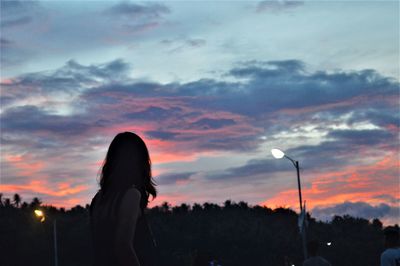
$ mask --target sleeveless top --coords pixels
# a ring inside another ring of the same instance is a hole
[[[126,190],[112,195],[104,202],[100,202],[102,196],[103,196],[101,191],[97,192],[90,205],[90,223],[91,227],[94,252],[94,259],[93,266],[116,266],[120,265],[116,256],[114,244],[116,226],[116,215],[122,199],[126,191]],[[133,246],[141,266],[152,266],[156,265],[155,257],[156,247],[156,243],[154,239],[143,208],[141,208],[139,216],[136,222],[136,227],[133,242]]]

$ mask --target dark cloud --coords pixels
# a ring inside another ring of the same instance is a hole
[[[391,147],[398,145],[396,136],[384,130],[336,130],[329,133],[328,136],[334,136],[335,140],[322,142],[317,145],[300,145],[295,148],[289,149],[285,153],[295,160],[299,160],[301,171],[306,170],[309,172],[315,172],[331,170],[336,170],[340,167],[346,166],[352,163],[357,157],[350,154],[362,154],[366,149],[379,144],[386,144]],[[241,166],[227,169],[223,172],[218,174],[214,174],[209,178],[225,179],[244,178],[246,177],[285,171],[289,171],[294,169],[292,163],[286,160],[265,159],[249,160],[246,164]]]
[[[350,145],[333,141],[331,142],[324,142],[318,145],[301,145],[293,149],[287,149],[286,154],[295,160],[299,160],[300,166],[300,171],[317,172],[323,169],[325,171],[338,169],[338,167],[345,166],[351,163],[348,158]],[[243,178],[260,175],[265,175],[267,176],[273,173],[288,171],[295,171],[294,165],[289,160],[283,159],[279,160],[273,159],[254,159],[245,163],[244,165],[227,169],[221,173],[213,174],[208,178],[227,179]],[[269,154],[265,154],[265,157],[273,157]],[[358,152],[353,150],[352,150],[352,152]]]
[[[2,21],[1,27],[9,27],[18,26],[30,23],[32,20],[32,18],[28,16],[23,16],[25,17],[22,17],[10,20],[6,20]]]
[[[10,39],[6,38],[0,38],[0,60],[3,69],[7,69],[7,67],[14,66],[32,57],[33,53],[33,52],[28,49],[21,48],[16,42]],[[4,36],[7,34],[1,34]]]
[[[382,105],[377,107],[380,107],[375,109],[369,108],[364,109],[366,110],[361,110],[353,113],[353,114],[349,120],[349,124],[353,124],[362,121],[369,121],[376,125],[384,128],[393,127],[398,129],[400,126],[400,110],[398,107],[397,109],[386,106],[385,102],[383,100]]]
[[[2,0],[0,3],[1,3],[1,7],[2,11],[6,14],[6,13],[10,15],[15,14],[17,14],[28,11],[33,8],[38,6],[38,2],[36,1],[25,1],[11,0],[13,1]]]
[[[186,43],[191,46],[194,47],[200,47],[205,45],[206,43],[207,42],[203,39],[190,39],[186,40]]]
[[[121,27],[131,33],[139,33],[144,32],[150,30],[159,26],[161,24],[158,22],[144,22],[146,23],[142,23],[134,25],[128,25],[126,24]]]
[[[132,34],[141,33],[154,29],[160,26],[164,20],[164,16],[170,13],[170,9],[166,6],[162,4],[158,3],[145,3],[141,4],[130,2],[121,2],[111,7],[104,11],[104,13],[117,21],[117,23],[123,32]]]
[[[152,106],[143,111],[128,113],[124,115],[127,118],[136,120],[155,121],[161,121],[169,118],[182,112],[182,108],[163,108],[155,106]]]
[[[105,64],[84,66],[73,60],[68,61],[64,66],[54,71],[49,71],[30,73],[22,75],[13,79],[12,83],[5,83],[1,84],[3,88],[0,100],[3,104],[10,104],[16,101],[31,97],[47,97],[60,95],[62,96],[80,93],[90,88],[114,82],[116,80],[124,80],[130,65],[118,59]]]
[[[70,78],[79,82],[93,81],[94,79],[99,78],[105,79],[105,81],[115,80],[122,78],[126,78],[127,71],[130,69],[129,64],[128,64],[120,59],[117,59],[110,62],[104,64],[84,66],[78,63],[74,60],[68,61],[65,66],[52,73],[42,75],[46,78],[49,77],[48,80],[55,79],[56,81]],[[39,74],[35,73],[36,74],[23,76],[25,77],[29,83],[29,78],[33,78],[33,76],[37,76]]]
[[[22,42],[19,40],[18,33],[21,29],[25,31],[23,35],[26,37],[37,32],[41,27],[40,23],[44,23],[44,22],[48,16],[45,9],[36,1],[11,1],[0,1],[0,25],[2,38],[0,56],[1,65],[4,72],[21,64],[23,64],[27,61],[32,59],[37,53],[32,46],[27,44],[26,41]]]
[[[392,148],[396,146],[394,133],[385,127],[395,123],[397,103],[393,99],[397,97],[398,81],[382,76],[374,70],[352,71],[348,72],[340,71],[329,73],[321,71],[311,73],[307,72],[304,62],[298,60],[270,61],[265,62],[255,61],[242,62],[226,73],[240,80],[230,82],[211,79],[202,79],[186,83],[172,83],[162,84],[150,81],[137,81],[127,76],[131,66],[120,59],[104,64],[84,66],[72,60],[63,67],[54,71],[27,74],[15,78],[11,83],[5,84],[1,100],[9,105],[28,96],[43,95],[56,97],[60,93],[76,96],[70,104],[73,108],[83,108],[84,114],[78,115],[72,114],[62,118],[69,123],[71,127],[77,126],[77,132],[85,131],[87,127],[116,127],[120,124],[136,126],[153,125],[142,132],[152,138],[180,142],[183,148],[194,151],[211,150],[248,151],[256,150],[261,142],[259,138],[261,134],[269,137],[279,132],[301,127],[305,123],[313,123],[326,133],[319,145],[302,145],[287,151],[297,158],[306,158],[303,166],[309,168],[336,166],[347,164],[348,149],[359,152],[364,148],[375,147]],[[359,123],[371,123],[382,128],[371,130],[333,130],[327,127],[344,114],[348,116],[340,123],[346,123],[350,126]],[[43,117],[35,127],[64,131],[65,129],[56,126],[48,119],[49,114],[36,111],[36,116]],[[26,123],[18,123],[8,120],[9,127],[23,132],[25,125],[29,131],[33,129]],[[229,175],[241,174],[241,169],[229,169]],[[310,137],[303,137],[299,131],[299,141]],[[252,162],[250,168],[258,168]],[[6,107],[5,116],[10,115]]]
[[[375,145],[366,143],[365,146],[361,146],[355,143],[338,140],[336,141],[324,141],[317,145],[300,145],[297,147],[286,151],[287,154],[294,159],[300,161],[300,167],[309,171],[317,171],[315,172],[331,170],[334,171],[341,167],[353,164],[357,160],[364,159],[364,156],[358,156]],[[373,135],[369,138],[374,139]],[[389,149],[394,146],[388,147],[386,148]],[[364,141],[368,141],[366,138]]]
[[[117,4],[105,11],[107,14],[115,16],[122,16],[126,18],[136,20],[142,17],[151,18],[159,18],[166,14],[171,13],[170,9],[166,6],[162,4],[156,3],[151,3],[141,4],[126,2],[122,2]]]
[[[37,1],[16,1],[1,1],[0,4],[1,5],[0,12],[1,16],[0,23],[2,29],[24,25],[31,23],[38,14],[42,11]]]
[[[320,168],[325,170],[330,169],[334,169],[340,166],[344,166],[350,164],[357,158],[361,159],[364,156],[350,156],[353,155],[361,155],[373,147],[380,150],[386,150],[390,151],[399,146],[398,144],[397,135],[384,129],[378,130],[374,130],[333,130],[329,131],[326,137],[331,140],[321,142],[317,145],[300,145],[295,148],[287,150],[287,154],[301,160],[302,166],[307,169],[313,170],[317,170]]]
[[[175,137],[179,135],[179,133],[175,133],[162,131],[147,131],[146,134],[148,136],[151,138],[159,139],[164,140],[173,140],[177,138]]]
[[[347,145],[351,144],[352,145],[375,145],[380,143],[391,142],[396,136],[389,132],[384,130],[374,130],[333,130],[328,133],[327,138],[333,138],[342,142]]]
[[[0,43],[1,47],[6,46],[8,46],[12,44],[13,42],[9,40],[4,38],[0,38]]]
[[[227,130],[224,134],[213,135],[212,133],[207,135],[207,132],[197,137],[195,136],[188,138],[196,145],[195,147],[200,151],[230,151],[241,152],[254,151],[259,146],[259,142],[256,138],[256,132],[249,134],[245,134],[236,136]],[[248,129],[253,129],[250,125]]]
[[[178,182],[183,181],[187,181],[190,179],[191,175],[196,174],[193,172],[183,172],[185,173],[181,173],[165,174],[158,177],[157,178],[158,181],[157,184],[162,185],[166,185],[175,184]]]
[[[192,127],[194,127],[202,129],[215,129],[222,128],[228,126],[234,125],[237,123],[232,119],[217,119],[203,118],[191,124]]]
[[[265,0],[267,1],[263,1],[259,2],[256,8],[256,12],[277,12],[284,11],[290,9],[295,8],[304,4],[303,1],[283,0],[284,1],[278,0]]]
[[[22,106],[20,107],[15,107],[7,109],[1,114],[2,128],[8,134],[15,132],[23,132],[26,134],[41,132],[46,132],[49,134],[59,134],[65,136],[77,135],[81,134],[93,126],[83,122],[85,120],[78,117],[68,117],[49,114],[35,106]]]
[[[374,71],[370,70],[347,72],[326,73],[321,71],[309,74],[304,71],[304,63],[297,60],[286,60],[288,61],[254,62],[243,62],[242,66],[234,68],[228,73],[234,77],[247,78],[241,82],[226,82],[210,79],[200,79],[196,81],[182,84],[174,83],[169,84],[145,83],[136,83],[113,84],[113,88],[105,86],[93,92],[93,97],[97,93],[108,90],[138,94],[142,97],[156,96],[161,97],[187,97],[188,103],[192,106],[212,110],[222,110],[252,117],[259,117],[269,113],[287,109],[293,109],[293,118],[302,114],[294,110],[301,108],[322,108],[317,112],[326,118],[330,118],[329,115],[337,116],[350,111],[372,110],[376,107],[381,108],[383,103],[397,96],[398,82],[380,75]],[[377,96],[381,101],[374,100]]]
[[[296,75],[304,73],[305,67],[304,62],[297,60],[286,60],[284,61],[269,61],[265,62],[259,61],[254,61],[242,62],[241,66],[233,68],[229,73],[233,76],[238,77],[247,77],[259,78],[263,79],[277,77],[281,77],[288,74],[293,77]]]
[[[165,39],[159,42],[162,44],[172,49],[168,49],[168,53],[175,52],[179,52],[184,50],[187,48],[197,48],[205,46],[207,42],[206,41],[205,39],[197,38],[179,38],[175,39]]]
[[[232,96],[238,101],[240,100],[245,107],[260,103],[253,101],[258,99],[263,102],[266,111],[287,108],[297,109],[295,108],[316,107],[322,105],[337,103],[338,107],[328,108],[344,112],[354,108],[353,104],[339,106],[349,100],[357,101],[357,104],[367,103],[375,97],[381,98],[383,95],[392,97],[397,96],[396,87],[398,86],[398,82],[383,76],[372,70],[366,70],[355,72],[342,72],[328,73],[321,71],[309,74],[304,71],[304,64],[296,60],[290,60],[279,62],[253,62],[242,67],[238,67],[231,70],[230,74],[236,77],[249,79],[245,85],[249,90],[244,89],[237,92],[234,91]],[[253,100],[252,104],[246,104],[249,97]],[[234,105],[241,105],[235,102]],[[258,110],[263,110],[259,106]],[[249,107],[248,112],[252,110]]]
[[[218,174],[214,173],[207,177],[210,179],[233,179],[237,178],[241,179],[248,178],[259,175],[265,175],[267,178],[269,174],[276,172],[287,171],[294,170],[293,165],[289,162],[282,164],[278,161],[274,159],[254,159],[249,161],[243,166],[235,167],[227,169],[223,172]]]
[[[342,216],[347,214],[355,217],[359,217],[369,219],[377,218],[382,219],[382,218],[395,219],[400,219],[400,208],[397,206],[391,206],[387,204],[383,203],[376,206],[373,206],[367,203],[363,202],[346,202],[330,207],[317,207],[312,210],[312,215],[318,219],[323,220],[330,220],[333,216],[338,215]]]
[[[400,202],[400,197],[398,196],[397,198],[392,196],[393,195],[385,194],[382,194],[374,196],[374,199],[384,200],[386,202],[392,204],[398,205]]]

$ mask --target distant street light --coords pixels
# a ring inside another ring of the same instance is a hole
[[[57,236],[56,223],[56,219],[53,219],[53,230],[54,248],[54,260],[55,266],[58,266],[58,259],[57,242]],[[40,221],[42,224],[45,220],[45,215],[43,211],[38,209],[37,208],[34,212],[37,218],[41,220]]]
[[[40,218],[40,222],[44,223],[43,222],[45,221],[45,217],[42,211],[40,210],[35,210],[34,212],[37,217]]]
[[[305,210],[305,206],[303,206],[301,188],[300,177],[299,162],[294,160],[288,156],[282,151],[279,149],[273,148],[275,149],[271,149],[271,152],[274,158],[279,159],[283,158],[284,157],[291,161],[295,167],[297,172],[298,191],[299,197],[300,212],[299,219],[299,224],[302,238],[303,252],[304,258],[307,259],[308,255],[307,256],[306,234],[306,230],[304,220],[305,222],[306,215]]]

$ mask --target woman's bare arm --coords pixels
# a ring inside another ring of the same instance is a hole
[[[135,251],[133,247],[133,241],[136,225],[136,223],[140,213],[140,201],[141,195],[139,191],[135,188],[131,188],[126,192],[121,201],[117,215],[117,224],[115,240],[115,252],[120,264],[124,266],[139,266],[140,264],[136,255]]]

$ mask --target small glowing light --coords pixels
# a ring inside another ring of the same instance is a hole
[[[34,210],[35,215],[39,217],[43,217],[44,215],[42,211],[40,210]]]
[[[40,218],[40,222],[44,223],[43,222],[45,221],[45,217],[43,211],[39,210],[34,210],[35,215],[39,218]]]
[[[327,244],[326,242],[327,246],[331,246],[332,244],[332,242],[327,242]]]
[[[277,149],[273,148],[275,149],[271,149],[271,152],[274,157],[274,158],[279,159],[283,158],[285,156],[284,152],[280,151],[282,150]]]

